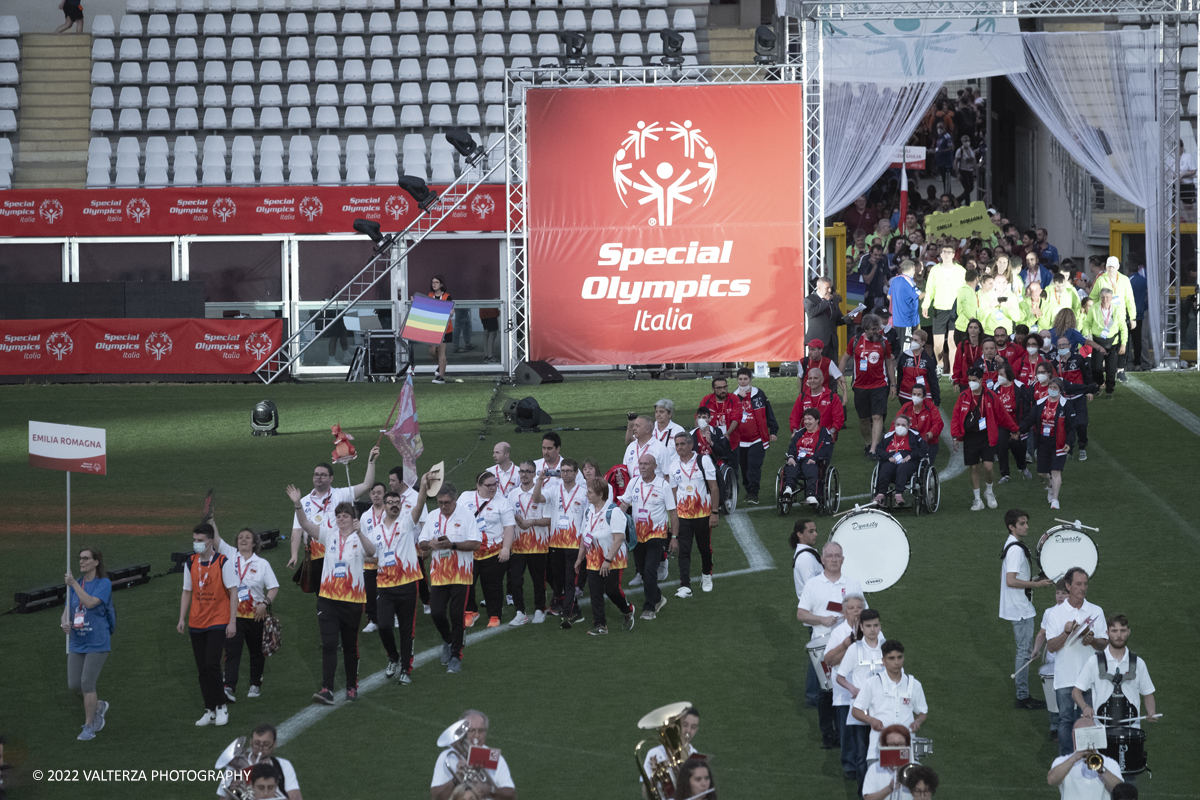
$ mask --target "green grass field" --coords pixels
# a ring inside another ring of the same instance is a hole
[[[279,752],[294,761],[306,798],[426,798],[439,733],[468,706],[491,715],[491,744],[504,750],[522,798],[638,798],[632,755],[640,715],[669,701],[690,700],[702,710],[698,748],[710,755],[722,798],[854,797],[835,752],[820,750],[816,711],[802,708],[807,634],[796,620],[787,536],[799,511],[784,520],[769,508],[744,515],[773,558],[774,569],[717,579],[714,592],[668,603],[657,621],[599,639],[552,624],[503,631],[468,646],[462,675],[450,676],[434,662],[417,668],[409,688],[387,684],[297,730]],[[109,567],[149,562],[154,575],[170,568],[169,553],[186,549],[204,491],[216,486],[222,527],[289,528],[291,513],[284,485],[309,486],[311,465],[328,458],[333,422],[355,435],[361,455],[351,472],[360,481],[367,451],[391,407],[397,386],[324,383],[280,386],[22,386],[1,388],[0,469],[14,509],[0,525],[0,599],[36,585],[61,582],[65,563],[63,474],[28,467],[25,441],[27,419],[105,427],[108,432],[108,476],[72,476],[73,545],[102,547]],[[290,582],[286,545],[266,553],[284,585],[274,608],[284,624],[284,648],[268,661],[262,699],[245,699],[245,675],[227,728],[194,728],[201,706],[189,641],[175,632],[182,576],[171,575],[114,595],[119,620],[113,651],[100,679],[100,696],[112,704],[105,730],[92,742],[77,742],[82,704],[67,690],[59,610],[0,617],[0,734],[7,736],[5,781],[11,797],[55,798],[96,792],[97,787],[32,779],[33,771],[209,769],[224,745],[262,721],[281,723],[308,708],[321,676],[314,602]],[[923,681],[932,711],[922,734],[933,738],[942,798],[1057,797],[1044,776],[1054,755],[1046,714],[1013,709],[1011,627],[996,617],[1003,510],[1014,505],[1031,511],[1035,534],[1054,524],[1039,482],[998,486],[999,510],[970,513],[969,477],[961,475],[943,483],[942,510],[932,518],[901,513],[913,554],[902,582],[870,599],[890,636],[905,641],[909,670]],[[1061,517],[1099,526],[1100,564],[1088,599],[1133,621],[1132,645],[1151,668],[1164,721],[1151,730],[1148,749],[1155,776],[1140,781],[1145,797],[1196,797],[1187,763],[1200,731],[1200,696],[1188,676],[1197,650],[1195,577],[1200,548],[1193,433],[1124,387],[1113,400],[1093,402],[1090,459],[1066,466]],[[520,458],[539,455],[539,436],[514,434],[499,412],[506,399],[534,394],[563,430],[564,454],[614,463],[622,456],[624,414],[670,396],[685,419],[708,389],[705,381],[568,380],[565,384],[527,389],[480,382],[418,387],[417,402],[426,449],[422,468],[442,459],[461,488],[490,463],[492,443],[507,438]],[[866,493],[870,472],[852,419],[835,456],[846,494]],[[210,797],[214,786],[148,781],[100,788],[100,796],[142,798]],[[1194,376],[1142,376],[1138,377],[1193,413],[1200,413],[1200,384]],[[282,436],[251,438],[249,411],[264,396],[279,404]],[[715,540],[716,573],[743,570],[749,563],[724,520]],[[795,379],[760,380],[784,426],[796,393]],[[373,635],[361,636],[361,677],[383,670],[387,658]],[[439,643],[431,622],[418,618],[417,653]],[[768,452],[766,488],[782,460],[783,443]],[[400,460],[385,440],[380,475]],[[1034,595],[1039,614],[1054,598],[1043,589]]]

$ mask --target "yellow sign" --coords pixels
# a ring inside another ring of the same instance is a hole
[[[945,213],[935,212],[927,215],[925,220],[927,241],[934,241],[943,236],[950,236],[957,239],[976,237],[987,239],[994,236],[999,238],[1000,230],[990,219],[986,204],[981,201],[976,201],[968,205]]]

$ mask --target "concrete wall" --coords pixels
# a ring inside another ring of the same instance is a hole
[[[1045,126],[1035,118],[1031,122],[1034,133],[1035,150],[1034,159],[1034,226],[1047,228],[1049,241],[1058,249],[1061,258],[1071,257],[1078,263],[1094,251],[1088,246],[1086,232],[1079,229],[1072,216],[1062,170],[1051,153],[1052,136]]]

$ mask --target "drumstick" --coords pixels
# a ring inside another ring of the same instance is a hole
[[[1036,655],[1031,658],[1019,669],[1011,675],[1010,674],[1010,679],[1015,679],[1018,673],[1025,670],[1028,667],[1039,657]]]
[[[1096,532],[1099,532],[1099,528],[1083,525],[1079,520],[1071,521],[1055,518],[1055,521],[1066,525],[1070,525],[1079,528]]]
[[[1157,713],[1153,715],[1146,715],[1123,720],[1118,724],[1123,725],[1134,722],[1151,719],[1158,719],[1162,717],[1163,713]]]
[[[857,512],[863,509],[869,508],[877,505],[878,504],[874,501],[861,505],[857,505],[845,512],[841,512],[832,516],[838,517]]]

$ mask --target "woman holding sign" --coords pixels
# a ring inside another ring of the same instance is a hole
[[[80,551],[79,562],[81,573],[79,582],[69,571],[64,578],[67,586],[66,604],[61,619],[61,628],[69,635],[68,662],[68,687],[84,699],[85,723],[77,739],[84,741],[94,739],[97,732],[103,728],[109,703],[98,700],[96,682],[111,649],[110,640],[115,624],[115,614],[111,602],[112,587],[104,569],[103,557],[99,549],[85,548]]]

